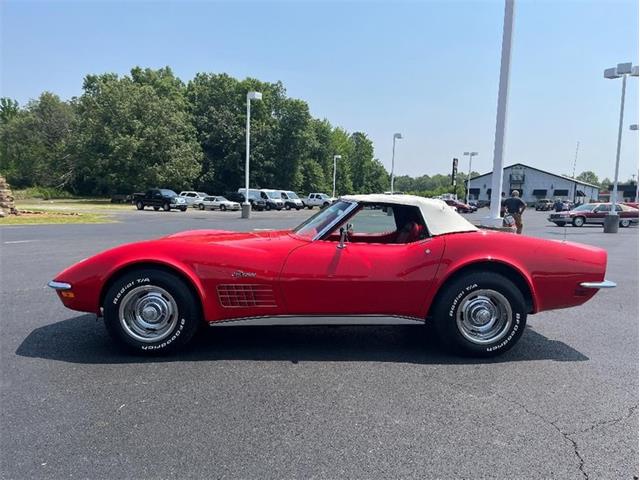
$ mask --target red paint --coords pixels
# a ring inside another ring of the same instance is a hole
[[[125,245],[106,251],[72,266],[56,276],[55,281],[71,283],[75,298],[59,296],[66,307],[76,310],[99,313],[100,297],[107,282],[122,269],[143,263],[161,265],[176,270],[189,280],[202,302],[205,319],[210,322],[242,317],[285,314],[303,315],[358,314],[391,314],[425,318],[435,295],[450,277],[461,269],[479,262],[499,262],[520,274],[532,292],[534,312],[580,305],[593,296],[597,291],[580,289],[579,282],[604,280],[607,256],[604,250],[584,245],[489,231],[470,232],[438,236],[409,244],[347,243],[344,249],[337,248],[338,240],[308,241],[286,231],[247,233],[216,231],[190,231],[156,240]],[[243,302],[239,291],[260,293],[255,302]],[[239,288],[222,303],[220,293],[230,294],[229,285],[244,285],[253,287]]]

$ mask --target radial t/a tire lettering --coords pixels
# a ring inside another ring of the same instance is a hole
[[[203,320],[199,300],[181,278],[165,271],[147,268],[131,271],[117,278],[107,291],[104,300],[104,320],[107,331],[116,342],[134,352],[145,354],[170,353],[177,350],[185,345],[192,337]]]
[[[456,278],[443,286],[433,312],[433,321],[438,335],[444,344],[451,349],[464,355],[482,357],[490,357],[504,353],[515,345],[522,335],[526,325],[527,311],[523,293],[507,278],[494,272],[472,272]]]

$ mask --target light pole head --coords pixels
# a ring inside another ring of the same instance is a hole
[[[395,139],[401,139],[403,138],[401,133],[395,133],[393,137]]]
[[[631,74],[633,69],[632,63],[619,63],[616,68],[616,72],[618,75]]]
[[[611,79],[616,79],[621,77],[622,76],[617,73],[617,68],[613,67],[614,68],[609,68],[604,70],[604,78]]]
[[[639,68],[637,65],[633,67],[631,72],[631,76],[636,77],[640,76],[639,75]]]
[[[341,158],[341,155],[334,155],[334,160],[341,160],[342,156]]]
[[[250,100],[262,100],[262,94],[261,92],[253,91],[249,91],[247,94],[247,99]]]
[[[634,131],[638,131],[639,127],[638,128],[638,124],[631,124],[629,128],[630,128],[630,130]]]

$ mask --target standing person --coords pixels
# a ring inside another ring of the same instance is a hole
[[[517,230],[517,234],[521,234],[523,229],[522,215],[526,208],[526,204],[519,196],[518,190],[513,190],[510,198],[503,200],[502,204],[505,210],[508,214],[512,215],[516,223]]]

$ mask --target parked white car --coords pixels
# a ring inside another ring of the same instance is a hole
[[[204,192],[187,191],[182,191],[178,196],[185,199],[186,204],[189,206],[195,206],[196,202],[210,195]]]
[[[310,193],[305,201],[304,200],[305,205],[309,210],[316,206],[320,208],[324,208],[332,204],[336,199],[327,195],[323,193]]]
[[[241,207],[239,203],[230,201],[224,197],[220,196],[207,196],[203,198],[198,200],[193,205],[201,210],[213,210],[218,209],[222,211],[231,210],[235,211],[240,210]]]
[[[303,202],[295,192],[291,191],[280,191],[281,196],[285,206],[286,211],[292,208],[296,208],[294,209],[298,210],[302,209],[305,206]]]

